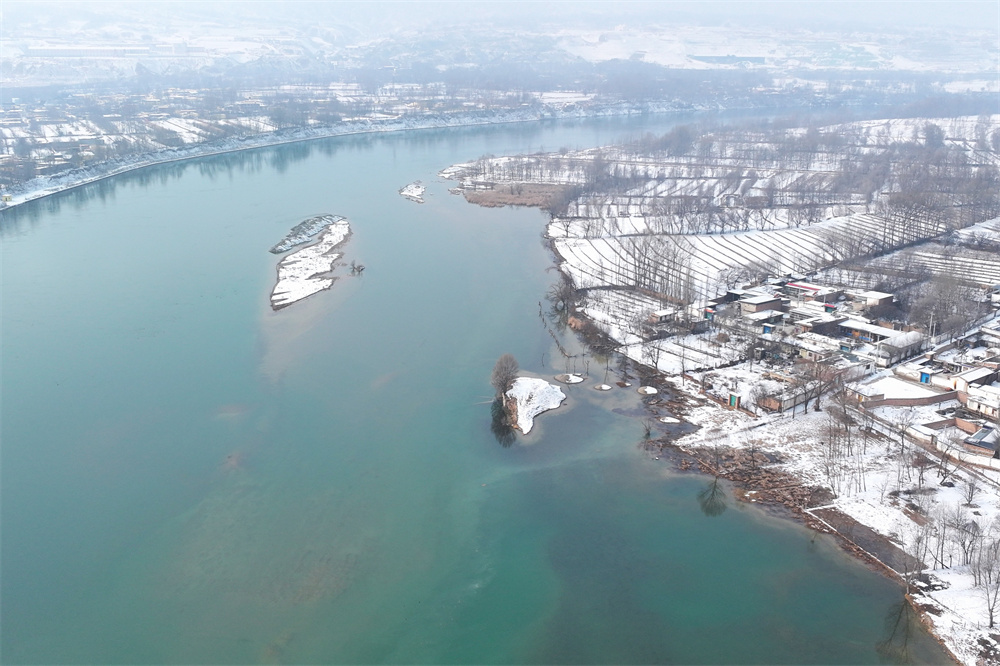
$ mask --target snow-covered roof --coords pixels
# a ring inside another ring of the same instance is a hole
[[[822,286],[804,282],[788,282],[785,286],[801,289],[803,290],[817,292],[828,288]]]
[[[827,309],[824,303],[816,301],[807,301],[797,305],[790,311],[793,312],[811,316],[823,314],[827,314]]]
[[[890,338],[895,336],[900,332],[855,318],[848,318],[841,322],[841,326],[855,330],[880,335],[886,338]]]
[[[996,370],[986,367],[976,367],[959,373],[955,375],[956,378],[960,378],[969,383],[980,381],[996,373]]]
[[[911,346],[918,343],[923,340],[924,335],[917,331],[913,331],[902,333],[892,331],[896,334],[883,341],[888,345],[899,348],[903,348]],[[890,331],[892,329],[882,329]]]
[[[745,319],[753,321],[763,321],[778,316],[784,316],[784,313],[778,310],[769,309],[758,312],[752,313],[745,315]]]
[[[814,295],[827,295],[837,293],[842,290],[832,287],[805,282],[788,282],[785,286],[810,292]]]
[[[887,399],[894,398],[919,398],[931,396],[940,395],[940,392],[929,389],[923,385],[903,380],[893,376],[886,376],[866,386],[873,391],[865,395],[872,395],[883,394]]]
[[[840,350],[841,341],[826,336],[811,332],[803,332],[794,338],[803,348],[808,348],[818,350]]]
[[[874,291],[868,290],[870,291],[864,291],[857,294],[858,297],[863,298],[869,301],[876,300],[882,300],[886,298],[892,298],[893,294],[884,292]]]
[[[984,426],[974,434],[964,440],[966,443],[992,450],[996,450],[997,443],[1000,441],[1000,436],[995,429],[990,426]]]
[[[780,296],[766,295],[759,295],[741,298],[739,302],[753,305],[761,305],[776,300],[780,300]]]

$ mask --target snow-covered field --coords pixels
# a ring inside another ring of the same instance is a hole
[[[341,253],[332,252],[335,248],[346,240],[350,232],[349,224],[346,219],[338,217],[328,224],[315,243],[285,256],[277,265],[277,281],[270,298],[273,309],[277,310],[288,306],[320,291],[330,288],[336,278],[329,275]]]
[[[831,219],[806,228],[705,235],[612,235],[601,237],[566,237],[559,221],[553,221],[548,229],[556,235],[554,246],[562,260],[561,267],[580,289],[646,286],[655,289],[662,285],[687,280],[695,301],[711,298],[724,291],[729,278],[727,272],[746,267],[766,267],[774,274],[809,272],[835,261],[830,237],[841,236],[861,237],[878,233],[881,223],[871,215],[862,213]],[[650,272],[651,265],[660,272]]]

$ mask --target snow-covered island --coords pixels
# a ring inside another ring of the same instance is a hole
[[[423,196],[426,188],[419,180],[405,186],[399,190],[399,194],[405,198],[418,203],[424,203]]]
[[[318,292],[330,288],[336,278],[330,275],[336,262],[343,254],[332,251],[347,240],[350,233],[349,224],[345,218],[337,216],[321,216],[321,218],[312,218],[301,224],[311,223],[315,220],[323,218],[330,220],[324,225],[317,241],[284,257],[277,265],[277,282],[271,294],[271,305],[274,310],[279,310]],[[279,247],[286,242],[290,242],[291,233],[283,242],[275,247]],[[299,225],[292,231],[293,235],[302,225]]]
[[[508,412],[515,421],[513,427],[518,429],[524,434],[528,434],[532,427],[534,418],[541,413],[559,407],[566,397],[560,388],[541,379],[525,377],[519,377],[514,381],[513,385],[505,394],[507,398],[506,403]]]

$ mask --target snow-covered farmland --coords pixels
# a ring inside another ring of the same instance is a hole
[[[562,260],[561,266],[578,288],[587,289],[602,287],[645,288],[696,301],[714,297],[733,283],[733,269],[765,269],[775,274],[813,271],[838,259],[834,241],[841,237],[863,238],[882,234],[882,224],[870,214],[857,214],[828,220],[811,227],[708,235],[653,235],[647,234],[609,235],[595,238],[562,236],[559,221],[550,224],[550,231],[555,231],[554,246]],[[683,288],[686,295],[676,291]]]
[[[557,192],[549,206],[554,213],[547,229],[562,270],[579,291],[612,290],[584,306],[586,314],[619,343],[635,345],[636,323],[666,304],[697,305],[719,296],[726,289],[773,275],[808,274],[864,256],[869,265],[896,269],[898,247],[918,273],[953,272],[982,284],[995,284],[1000,276],[1000,261],[987,251],[948,252],[935,244],[919,244],[961,228],[996,239],[997,227],[983,222],[999,211],[1000,115],[953,118],[873,120],[818,128],[719,130],[700,135],[683,126],[662,137],[647,137],[632,144],[546,154],[485,158],[446,169],[440,175],[456,180],[467,193],[495,189],[517,193],[519,185],[542,184]],[[659,306],[640,305],[626,292],[644,293]],[[730,362],[722,356],[704,364],[709,367]],[[677,361],[664,366],[675,370]]]

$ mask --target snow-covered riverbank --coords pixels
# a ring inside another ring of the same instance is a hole
[[[490,157],[442,170],[440,176],[456,180],[468,200],[487,205],[541,205],[528,189],[544,186],[557,194],[546,207],[560,212],[550,219],[546,234],[574,300],[578,329],[595,338],[609,339],[619,353],[644,367],[639,376],[660,375],[659,383],[681,395],[675,400],[648,400],[655,423],[676,423],[675,413],[700,429],[673,442],[682,450],[681,470],[697,464],[705,471],[732,479],[742,500],[788,506],[813,528],[841,535],[846,549],[867,561],[876,560],[907,582],[915,607],[962,664],[1000,663],[1000,632],[990,626],[1000,614],[1000,547],[988,575],[983,554],[1000,542],[1000,477],[994,472],[960,468],[902,435],[898,425],[915,414],[887,414],[881,422],[846,393],[839,399],[819,400],[824,388],[805,401],[810,412],[793,418],[763,414],[755,397],[784,396],[789,384],[817,381],[797,374],[807,356],[808,336],[791,352],[779,349],[750,363],[754,343],[744,336],[770,334],[759,319],[729,325],[721,314],[727,292],[775,277],[838,266],[865,251],[838,243],[843,239],[882,241],[886,251],[944,234],[935,220],[898,226],[891,204],[871,205],[861,191],[823,200],[826,179],[836,178],[846,142],[875,156],[891,142],[938,131],[961,165],[972,157],[992,169],[998,159],[995,151],[973,150],[977,135],[997,130],[1000,116],[983,117],[889,120],[821,129],[843,142],[816,154],[812,165],[751,158],[764,139],[755,135],[726,137],[744,142],[745,151],[732,151],[733,143],[705,141],[700,151],[680,156],[609,147],[547,154]],[[995,255],[962,253],[936,270],[917,270],[913,280],[959,272],[994,285]],[[985,245],[998,239],[992,220],[973,225]],[[809,219],[796,217],[805,199],[825,207]],[[687,204],[701,196],[709,213],[699,217]],[[511,192],[507,200],[484,200],[479,193]],[[935,404],[927,421],[945,420]],[[870,353],[850,340],[853,355]],[[843,352],[844,344],[831,334],[829,342]],[[843,372],[858,360],[844,357]],[[670,448],[666,438],[650,448]],[[788,327],[788,339],[804,332]],[[836,284],[847,291],[853,283]]]
[[[834,441],[837,422],[835,406],[795,416],[780,414],[756,418],[703,400],[694,383],[670,382],[689,407],[683,418],[701,428],[673,442],[683,451],[702,451],[719,473],[730,476],[739,455],[758,457],[757,475],[786,474],[804,488],[833,488],[833,498],[821,506],[804,509],[809,525],[840,535],[880,561],[901,579],[910,578],[915,605],[938,637],[962,664],[996,663],[980,661],[982,651],[1000,632],[990,628],[987,595],[990,587],[976,582],[975,561],[966,564],[963,543],[995,533],[1000,519],[1000,500],[995,489],[1000,474],[991,470],[948,467],[944,479],[927,451],[915,447],[907,461],[901,462],[899,435],[890,431],[854,432],[854,442]],[[742,487],[743,498],[751,502],[776,501],[772,491],[751,487]],[[881,539],[885,547],[879,554],[865,540]],[[849,455],[831,453],[848,445],[852,447]],[[885,548],[895,553],[895,558],[886,558]],[[847,521],[836,520],[838,514],[849,517]],[[865,537],[865,527],[875,533]]]
[[[319,139],[350,135],[479,126],[556,119],[575,119],[639,115],[700,110],[672,101],[643,103],[612,102],[576,108],[563,108],[544,106],[528,109],[485,111],[468,113],[412,116],[389,119],[362,119],[345,121],[337,124],[292,129],[231,138],[222,141],[190,145],[119,158],[90,167],[71,170],[52,176],[42,176],[11,187],[4,192],[12,197],[10,201],[0,205],[0,211],[67,190],[82,186],[146,167],[198,158]]]

